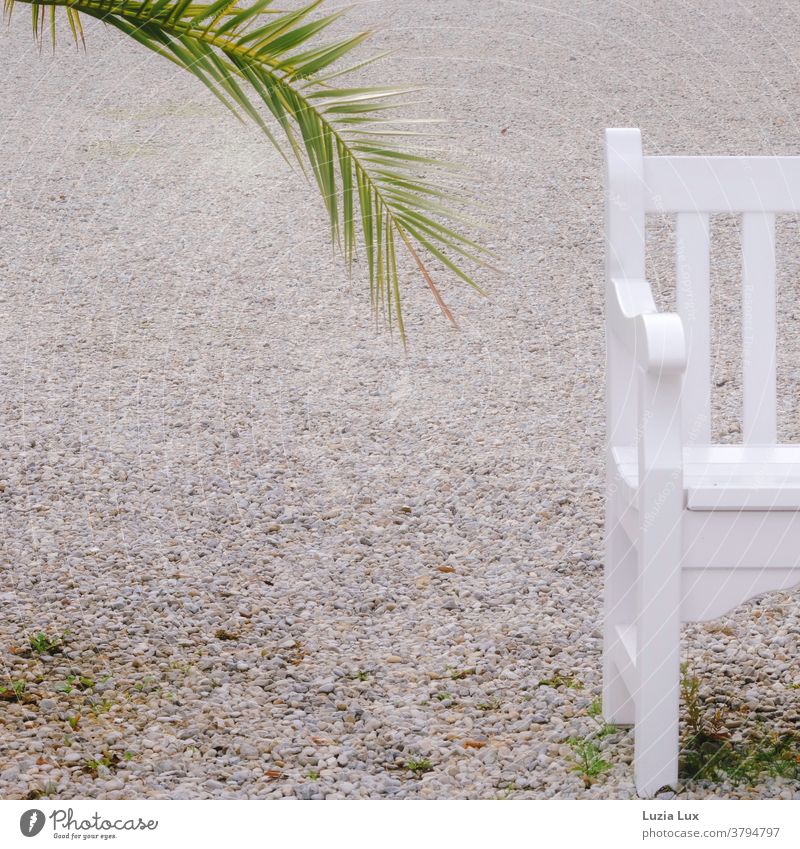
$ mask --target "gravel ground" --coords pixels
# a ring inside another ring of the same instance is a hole
[[[598,732],[591,705],[600,694],[603,406],[601,131],[606,126],[641,125],[650,152],[800,153],[800,16],[791,4],[708,2],[700,13],[683,3],[554,3],[393,0],[359,6],[349,17],[350,27],[382,25],[374,43],[401,47],[371,79],[422,81],[441,90],[420,111],[439,109],[452,120],[441,145],[477,172],[505,273],[485,276],[491,299],[445,285],[462,331],[447,328],[416,276],[407,276],[408,355],[371,326],[361,264],[351,284],[329,248],[320,200],[256,135],[226,116],[200,86],[113,32],[89,26],[86,57],[65,45],[37,56],[23,9],[0,37],[0,256],[2,335],[0,658],[5,686],[26,682],[21,699],[0,703],[0,794],[4,797],[321,797],[466,798],[632,797],[631,732],[620,729],[599,741],[610,768],[586,788],[567,740]],[[686,627],[684,653],[706,696],[736,712],[737,733],[747,735],[762,717],[780,731],[798,727],[798,594],[788,592],[753,601],[720,621]],[[737,286],[734,229],[722,221],[716,253],[715,428],[721,438],[736,439],[738,368],[732,332],[739,303],[723,297]],[[798,341],[792,310],[800,277],[797,223],[786,222],[782,240],[781,425],[785,438],[800,438]],[[684,797],[791,797],[799,790],[784,778],[750,784],[688,782]],[[671,297],[670,228],[662,222],[653,231],[653,278],[665,303]],[[30,636],[42,632],[63,641],[48,654],[26,651]]]

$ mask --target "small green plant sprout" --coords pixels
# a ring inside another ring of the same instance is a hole
[[[126,750],[123,754],[122,759],[126,762],[130,762],[133,758],[134,756],[132,751]]]
[[[51,781],[45,783],[44,788],[34,787],[28,792],[25,798],[28,800],[35,800],[43,798],[49,798],[57,793],[57,785]]]
[[[702,709],[699,699],[699,679],[690,673],[688,663],[682,663],[680,668],[681,670],[681,679],[680,683],[681,695],[686,713],[686,718],[687,726],[690,732],[696,732],[700,729],[702,718]]]
[[[599,726],[594,735],[596,739],[602,739],[617,732],[617,727],[612,724],[606,724],[603,719],[602,714],[602,703],[600,698],[595,698],[586,709],[586,714],[597,722]]]
[[[96,778],[98,776],[99,770],[102,767],[113,771],[117,768],[121,760],[118,754],[107,750],[102,753],[100,757],[92,759],[86,759],[84,767],[84,771]]]
[[[308,778],[309,780],[314,782],[318,780],[320,776],[320,775],[318,771],[313,770],[308,773]]]
[[[363,670],[358,670],[358,671],[351,673],[346,676],[351,680],[357,680],[363,682],[369,680],[370,676],[370,672]]]
[[[0,702],[18,703],[27,704],[38,704],[38,696],[27,692],[27,682],[21,679],[18,679],[10,682],[10,686],[6,685],[0,685]]]
[[[435,698],[440,701],[454,701],[454,696],[450,692],[443,691],[436,694]]]
[[[143,678],[141,682],[136,683],[133,688],[136,691],[140,693],[147,693],[152,691],[158,689],[156,677],[149,675]]]
[[[595,698],[591,703],[587,709],[587,715],[594,718],[600,716],[602,713],[602,703],[600,698]]]
[[[62,638],[49,636],[44,632],[37,632],[29,637],[29,643],[32,650],[38,654],[43,655],[51,655],[60,652],[62,648]]]
[[[611,764],[602,757],[602,752],[593,740],[572,738],[567,742],[573,751],[573,763],[570,769],[580,774],[587,789],[596,781],[599,776],[611,769]]]
[[[27,682],[21,679],[16,679],[10,683],[10,686],[0,685],[0,700],[7,701],[22,701],[27,687]]]
[[[452,680],[462,680],[470,676],[475,674],[476,671],[474,667],[473,668],[453,669],[450,675]]]
[[[498,710],[501,706],[501,702],[497,696],[492,696],[488,700],[477,705],[478,711],[487,712]]]
[[[109,699],[105,698],[101,701],[93,699],[89,705],[90,709],[95,716],[99,716],[100,714],[108,712],[111,708],[113,703]]]
[[[564,675],[558,672],[550,678],[540,680],[538,686],[548,686],[554,688],[565,687],[569,689],[582,690],[584,685],[580,680],[570,674]]]
[[[407,769],[419,775],[429,772],[433,770],[433,766],[429,758],[412,758],[407,761],[406,766]]]
[[[69,695],[73,690],[84,691],[94,688],[95,682],[91,677],[83,675],[66,675],[64,684],[58,687],[57,691],[62,692]]]
[[[80,715],[71,715],[67,717],[67,721],[72,731],[77,731],[79,725],[80,719]]]

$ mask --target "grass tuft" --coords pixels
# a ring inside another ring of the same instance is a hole
[[[571,770],[579,773],[587,790],[596,781],[598,777],[609,770],[612,764],[603,758],[601,750],[593,740],[587,739],[572,738],[567,742],[573,751],[573,762]]]
[[[569,674],[565,675],[558,672],[550,678],[540,680],[538,686],[549,686],[554,688],[565,687],[569,689],[582,690],[584,685],[579,679]]]
[[[60,637],[52,637],[43,632],[37,632],[29,637],[29,644],[32,650],[38,654],[45,655],[51,655],[62,651],[63,639]]]
[[[725,725],[725,716],[721,710],[707,711],[699,694],[699,679],[689,671],[688,664],[682,665],[681,693],[685,709],[686,729],[681,745],[680,774],[683,780],[705,780],[717,782],[726,778],[736,783],[754,783],[765,777],[780,777],[800,781],[800,733],[793,731],[778,732],[770,729],[762,722],[758,722],[744,739],[734,740]]]
[[[406,764],[407,769],[419,775],[429,772],[433,770],[433,765],[429,758],[421,758],[417,759],[411,758]]]

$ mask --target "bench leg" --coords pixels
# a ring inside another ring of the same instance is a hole
[[[663,786],[677,787],[678,774],[682,527],[683,496],[680,412],[680,377],[676,374],[657,374],[643,373],[639,384],[640,436],[638,445],[640,477],[639,486],[639,531],[637,543],[636,636],[635,750],[634,761],[635,784],[640,795],[652,796]]]
[[[640,687],[635,700],[636,708],[634,735],[635,750],[634,763],[635,783],[640,796],[651,797],[665,785],[677,790],[679,749],[679,647],[676,639],[674,646],[667,646],[665,641],[661,647],[647,646],[638,654],[641,665]]]
[[[613,656],[613,648],[617,640],[616,626],[632,624],[635,620],[636,552],[628,537],[613,512],[609,510],[606,520],[606,542],[604,583],[603,686],[602,711],[607,724],[630,725],[635,721],[633,698],[622,678]]]
[[[678,780],[680,669],[680,506],[670,494],[673,484],[667,473],[652,473],[640,493],[641,504],[645,506],[644,521],[641,526],[638,554],[636,637],[637,653],[636,667],[637,689],[635,696],[635,745],[634,770],[637,790],[641,796],[653,796],[661,787],[668,786],[676,789]]]

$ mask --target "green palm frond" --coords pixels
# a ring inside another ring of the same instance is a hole
[[[474,223],[456,210],[464,207],[465,196],[450,185],[452,167],[437,158],[405,150],[400,144],[421,134],[415,122],[397,116],[397,110],[414,88],[347,86],[341,79],[385,54],[340,69],[341,61],[370,36],[363,32],[324,43],[317,38],[343,15],[344,9],[320,15],[324,0],[312,0],[293,10],[273,9],[273,0],[221,0],[203,5],[186,0],[16,0],[31,6],[34,36],[41,46],[48,23],[54,47],[56,36],[56,8],[63,8],[75,44],[84,41],[80,15],[89,16],[114,27],[197,77],[223,104],[241,119],[255,122],[288,161],[295,160],[317,183],[330,220],[331,235],[351,267],[358,241],[363,247],[369,272],[371,302],[376,317],[384,316],[390,327],[395,323],[405,343],[397,260],[397,243],[407,250],[446,317],[454,320],[426,265],[432,256],[462,280],[481,291],[463,266],[465,262],[485,265],[489,252],[457,229]],[[6,17],[11,15],[15,0],[2,0]]]

